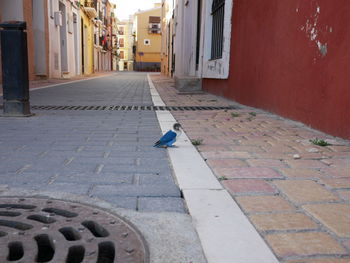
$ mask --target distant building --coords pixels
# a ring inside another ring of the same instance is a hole
[[[95,0],[91,2],[96,11],[96,16],[94,20],[94,72],[112,70],[112,26],[114,18],[112,10],[116,7],[107,0]]]
[[[161,4],[155,4],[154,8],[149,10],[141,11],[135,14],[134,23],[134,29],[135,39],[133,51],[134,51],[134,59],[135,61],[134,66],[135,70],[140,71],[160,71],[160,67],[161,61],[160,57],[161,45]]]
[[[53,78],[71,78],[78,75],[86,75],[101,71],[108,71],[112,70],[113,60],[113,40],[116,36],[112,31],[115,22],[114,11],[115,5],[108,0],[80,0],[76,1],[68,0],[37,0],[33,1],[21,0],[0,0],[0,22],[9,21],[25,21],[27,25],[28,61],[29,80]],[[2,82],[0,69],[0,83]]]
[[[119,71],[132,71],[133,69],[134,58],[133,55],[133,46],[134,40],[133,31],[133,23],[132,19],[128,19],[130,20],[125,20],[118,23],[117,27],[118,29],[117,34],[118,44],[117,42],[118,51],[118,55],[119,59],[118,68]]]

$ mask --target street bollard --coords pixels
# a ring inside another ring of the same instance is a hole
[[[13,116],[24,117],[31,116],[30,110],[29,95],[28,61],[27,43],[26,22],[16,21],[11,21],[7,22],[0,23],[1,54],[2,64],[3,92],[3,116]]]

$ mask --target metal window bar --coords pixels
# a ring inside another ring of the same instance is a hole
[[[212,32],[211,59],[217,59],[222,58],[223,44],[223,38],[224,20],[224,16],[225,0],[213,0],[212,9]]]

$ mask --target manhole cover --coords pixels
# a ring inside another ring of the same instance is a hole
[[[30,263],[39,262],[62,263],[114,263],[118,262],[127,263],[141,263],[149,262],[147,248],[140,234],[127,222],[121,218],[99,209],[80,204],[58,200],[31,198],[0,198],[0,263],[7,262]]]

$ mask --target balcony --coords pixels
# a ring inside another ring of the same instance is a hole
[[[97,17],[97,13],[96,11],[94,2],[90,1],[85,1],[84,6],[84,8],[85,12],[90,19],[93,19]]]

